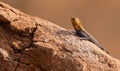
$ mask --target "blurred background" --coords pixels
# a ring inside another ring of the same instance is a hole
[[[111,55],[120,59],[120,42],[120,22],[120,0],[1,0],[1,1],[6,3],[28,14],[39,17],[52,22],[56,24],[69,30],[72,29],[73,29],[71,23],[70,18],[73,17],[79,17],[80,19],[84,24],[84,26],[88,32],[92,34],[101,44]]]

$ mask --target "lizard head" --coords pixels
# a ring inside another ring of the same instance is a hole
[[[75,30],[83,30],[84,29],[82,24],[80,20],[78,19],[80,18],[76,18],[72,17],[71,20],[73,26]]]

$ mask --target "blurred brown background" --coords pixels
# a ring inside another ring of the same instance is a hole
[[[34,16],[38,16],[39,17],[55,23],[58,24],[58,25],[70,30],[71,29],[73,29],[71,25],[70,18],[76,16],[74,17],[79,17],[84,24],[84,26],[88,31],[89,32],[98,40],[105,49],[111,53],[111,55],[120,59],[120,42],[119,44],[120,40],[120,0],[0,0],[2,1],[9,4],[14,7],[24,12]]]

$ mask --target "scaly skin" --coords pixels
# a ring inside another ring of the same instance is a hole
[[[81,37],[83,38],[81,39],[85,39],[90,41],[96,45],[101,49],[105,51],[106,52],[104,49],[105,48],[102,48],[98,41],[90,34],[85,30],[80,20],[78,19],[80,18],[71,18],[71,21],[73,26],[75,30],[77,35]],[[108,53],[108,52],[107,51],[107,53]]]

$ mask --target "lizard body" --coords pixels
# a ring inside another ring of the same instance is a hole
[[[84,39],[88,40],[95,44],[96,45],[101,49],[104,50],[104,49],[94,37],[85,30],[80,20],[78,19],[80,18],[71,18],[71,21],[74,28],[76,32],[76,34]],[[105,52],[106,52],[106,51],[105,50]],[[108,52],[107,51],[107,53],[108,53]]]

